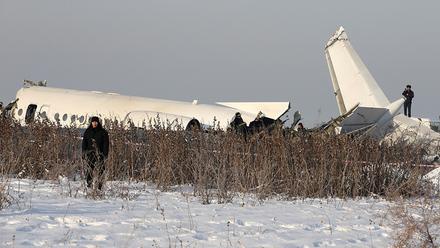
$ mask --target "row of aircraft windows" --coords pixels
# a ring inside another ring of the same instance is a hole
[[[71,115],[70,120],[71,122],[80,121],[78,122],[82,124],[84,123],[86,118],[83,116]],[[59,112],[54,114],[54,119],[57,121],[61,121]],[[43,118],[48,118],[46,111],[44,111],[40,113],[40,116]],[[67,121],[69,116],[67,115],[69,114],[63,114],[62,119],[63,121]],[[19,117],[20,116],[23,114],[23,109],[19,109],[17,113]]]

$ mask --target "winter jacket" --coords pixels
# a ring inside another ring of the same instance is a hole
[[[243,134],[247,131],[247,127],[245,122],[243,121],[242,117],[238,116],[234,118],[234,119],[230,124],[231,128],[233,128],[236,132],[240,133],[244,133]]]
[[[412,100],[414,97],[414,93],[411,89],[407,90],[405,89],[402,94],[404,97],[405,95],[405,102],[412,102]]]
[[[108,157],[109,149],[109,136],[107,131],[100,124],[95,128],[89,126],[86,130],[83,136],[82,146],[82,150],[83,154],[89,157],[93,155],[99,155],[100,159],[104,159]]]

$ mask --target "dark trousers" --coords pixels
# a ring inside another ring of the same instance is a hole
[[[404,115],[410,117],[411,117],[411,106],[412,102],[408,101],[405,101],[404,104]]]
[[[104,165],[104,159],[98,156],[98,157],[94,155],[88,155],[87,158],[87,167],[85,171],[85,174],[87,183],[87,187],[92,187],[93,181],[93,177],[96,176],[96,180],[98,189],[101,190],[102,188],[103,183],[104,179],[103,176],[105,168]]]

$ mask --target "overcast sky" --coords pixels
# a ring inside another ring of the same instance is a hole
[[[323,51],[326,41],[340,25],[344,26],[355,48],[391,102],[398,98],[407,82],[411,82],[414,90],[413,115],[438,119],[439,113],[440,71],[440,1],[274,1],[209,0],[187,1],[180,0],[172,1],[161,0],[153,1],[76,1],[42,0],[36,1],[0,0],[0,100],[7,102],[14,98],[24,79],[47,80],[50,86],[86,90],[97,90],[132,95],[190,101],[197,99],[204,104],[219,101],[291,101],[292,108],[302,111],[304,122],[309,126],[339,115]]]

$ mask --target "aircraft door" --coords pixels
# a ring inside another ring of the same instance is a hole
[[[30,104],[27,109],[25,119],[26,124],[28,124],[32,122],[33,121],[34,121],[36,111],[37,107],[38,106],[34,104]]]

